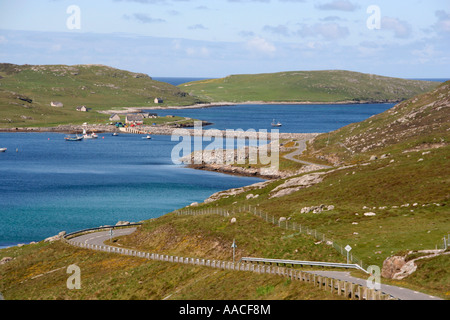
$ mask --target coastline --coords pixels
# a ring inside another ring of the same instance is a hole
[[[56,127],[26,127],[4,128],[0,128],[0,132],[9,133],[21,133],[25,132],[32,133],[50,133],[81,134],[84,129],[98,133],[112,133],[117,131],[116,127],[109,125],[61,125]],[[191,136],[195,136],[199,133],[192,127],[184,127],[162,126],[158,127],[148,126],[140,126],[129,132],[120,129],[120,133],[125,134],[137,134],[133,131],[140,131],[140,134],[165,135],[173,135],[175,130],[182,130]],[[297,139],[301,140],[308,136],[314,137],[322,133],[279,133],[279,139]],[[260,132],[244,132],[236,131],[234,134],[234,138],[244,138],[255,139],[259,138]],[[223,136],[231,134],[223,130],[202,128],[204,129],[199,132],[205,137],[216,136],[218,132],[221,132]],[[210,123],[204,122],[203,125],[213,125]],[[270,132],[266,138],[271,139]]]
[[[365,104],[385,104],[398,103],[402,101],[398,99],[396,100],[370,101],[356,101],[352,100],[344,101],[324,102],[304,101],[254,101],[232,102],[219,102],[201,103],[192,105],[182,106],[157,106],[135,107],[124,108],[120,110],[113,109],[109,110],[98,111],[99,113],[108,114],[123,114],[141,112],[144,110],[171,110],[194,109],[198,109],[218,107],[228,106],[245,105],[341,105],[352,104],[356,105]]]
[[[328,105],[346,105],[350,104],[354,105],[373,104],[389,104],[402,102],[402,100],[367,101],[357,101],[350,100],[346,101],[324,102],[302,101],[256,101],[234,102],[217,102],[203,103],[181,106],[156,106],[134,107],[129,107],[118,109],[103,110],[97,111],[97,113],[110,115],[114,114],[123,115],[131,113],[141,113],[145,110],[172,110],[195,109],[202,109],[220,107],[242,105]],[[23,126],[4,128],[0,128],[0,132],[44,132],[65,133],[69,134],[82,133],[83,129],[92,130],[98,133],[107,132],[113,132],[117,129],[113,126],[103,125],[89,125],[87,126],[68,124],[49,127],[31,127]],[[177,127],[164,126],[158,127],[148,126],[144,129],[154,131],[156,132],[152,134],[161,135],[171,135],[171,133],[167,133],[169,128],[177,129],[182,128],[189,128],[182,125]],[[203,125],[212,125],[214,124],[204,121],[203,120]]]

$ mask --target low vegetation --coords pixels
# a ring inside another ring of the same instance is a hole
[[[2,63],[0,67],[0,127],[51,126],[56,126],[60,124],[80,124],[84,122],[101,123],[108,120],[108,116],[97,112],[111,109],[138,108],[173,105],[194,105],[198,100],[170,84],[153,80],[147,74],[135,73],[99,65],[77,65],[73,66],[57,65],[16,65]],[[79,106],[86,106],[91,112],[80,112],[75,110]],[[60,102],[64,106],[60,107],[51,106],[51,102]],[[161,98],[163,103],[155,105],[154,98]]]
[[[247,75],[233,75],[223,78],[198,81],[182,84],[177,87],[204,100],[214,102],[245,102],[252,101],[275,102],[322,102],[326,103],[343,102],[395,102],[408,99],[418,94],[426,92],[436,87],[437,83],[422,81],[407,80],[346,71],[332,70],[328,71],[301,71]]]
[[[285,184],[310,173],[269,181],[263,185],[243,188],[190,208],[194,210],[209,208],[228,210],[230,215],[179,215],[172,213],[148,221],[134,234],[114,240],[114,244],[155,253],[201,258],[232,260],[231,244],[236,241],[236,258],[251,256],[270,258],[345,262],[347,258],[327,243],[293,230],[286,230],[251,213],[248,209],[248,205],[274,217],[316,230],[341,245],[350,244],[353,253],[367,265],[382,266],[386,258],[401,253],[442,247],[442,239],[450,230],[448,185],[450,174],[450,132],[449,127],[450,81],[429,92],[401,103],[390,110],[364,121],[318,137],[309,144],[307,152],[300,158],[311,160],[316,159],[336,167],[320,170],[321,178],[311,184],[285,193],[279,197],[274,197],[274,188],[288,189]],[[0,259],[7,256],[15,259],[0,266],[0,291],[6,299],[298,299],[336,299],[340,298],[306,284],[275,276],[226,271],[193,266],[159,262],[79,249],[57,242],[50,244],[42,243],[0,250]],[[387,283],[406,287],[450,299],[449,254],[417,261],[417,271],[402,280],[381,280]],[[67,276],[64,269],[73,262],[83,270],[83,289],[71,291],[65,287]],[[303,208],[326,205],[329,209],[314,213]],[[283,141],[286,146],[293,147],[295,142]],[[367,277],[356,271],[356,276]]]

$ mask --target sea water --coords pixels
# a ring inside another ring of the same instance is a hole
[[[280,122],[283,126],[275,128],[281,132],[304,133],[320,133],[333,131],[338,129],[351,123],[362,121],[372,116],[383,112],[393,107],[394,104],[326,104],[302,105],[280,104],[240,104],[226,106],[202,108],[171,109],[165,110],[153,110],[148,112],[156,113],[159,116],[165,116],[170,115],[187,117],[207,121],[213,124],[205,129],[213,128],[221,130],[232,129],[241,129],[245,130],[253,129],[257,131],[262,130],[269,130],[276,129],[271,126],[273,122]]]
[[[254,184],[263,180],[256,178],[242,177],[189,169],[179,165],[174,165],[171,158],[172,149],[178,143],[171,140],[171,136],[153,136],[152,140],[142,139],[142,136],[123,134],[116,136],[109,134],[101,134],[98,139],[78,142],[69,142],[64,140],[65,134],[45,133],[0,133],[0,146],[9,148],[6,153],[0,153],[0,246],[6,246],[34,241],[39,241],[63,231],[70,232],[105,225],[115,224],[119,221],[135,222],[157,217],[195,202],[201,202],[217,191]]]
[[[64,140],[64,134],[48,133],[0,133],[0,147],[8,148],[7,152],[0,154],[0,247],[41,240],[63,231],[70,232],[88,228],[115,224],[119,221],[136,222],[158,217],[195,202],[202,202],[215,192],[248,185],[262,181],[258,178],[232,176],[218,173],[190,169],[180,165],[175,165],[171,157],[173,149],[179,141],[171,141],[171,136],[153,136],[152,140],[143,139],[140,135],[121,134],[117,136],[102,133],[98,139],[70,142]],[[211,128],[224,129],[239,129],[272,130],[271,123],[273,119],[281,122],[280,132],[328,132],[354,122],[361,121],[390,108],[394,104],[365,104],[361,105],[247,105],[229,106],[201,109],[188,109],[157,111],[160,116],[169,114],[180,115],[213,122]]]

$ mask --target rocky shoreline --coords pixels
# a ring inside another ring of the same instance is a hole
[[[155,135],[179,135],[180,131],[175,132],[173,131],[182,129],[184,134],[188,134],[192,136],[197,136],[201,134],[205,137],[217,136],[220,131],[224,138],[226,133],[228,138],[245,138],[254,139],[265,138],[264,133],[240,131],[228,132],[224,130],[208,129],[205,127],[213,124],[203,121],[203,130],[196,130],[192,128],[194,127],[181,125],[177,126],[143,126],[135,127],[136,130],[144,132],[149,132]],[[98,133],[112,133],[118,130],[115,126],[109,125],[59,125],[55,127],[26,127],[0,128],[0,132],[13,132],[60,133],[74,134],[78,133],[82,133],[84,129]],[[297,140],[310,139],[320,134],[321,133],[279,133],[279,139],[295,139]],[[267,134],[268,139],[272,138],[269,131]],[[128,132],[122,131],[123,134]]]
[[[199,164],[192,161],[187,161],[187,156],[183,162],[186,166],[193,169],[217,172],[234,175],[250,177],[257,177],[266,180],[280,179],[285,178],[291,175],[320,169],[320,167],[306,165],[300,172],[294,173],[268,169],[252,168],[241,166],[236,166],[224,163],[216,163],[209,152],[202,156],[203,161]],[[120,133],[123,134],[149,133],[153,135],[182,135],[210,137],[216,137],[221,134],[223,138],[246,139],[262,139],[273,140],[270,131],[266,134],[258,132],[232,131],[219,130],[215,129],[210,130],[206,128],[200,130],[190,127],[158,126],[160,127],[148,126],[140,126],[133,128],[128,133],[124,128],[120,128]],[[80,134],[85,130],[89,132],[104,133],[111,133],[119,131],[116,127],[111,125],[97,124],[99,125],[61,125],[54,127],[30,127],[0,128],[0,132],[10,132],[49,133]],[[313,139],[321,133],[278,133],[275,138],[286,140],[290,140],[307,141]],[[206,122],[203,122],[203,127],[210,124]],[[204,158],[206,154],[210,154],[209,157]],[[192,153],[191,157],[195,156]]]

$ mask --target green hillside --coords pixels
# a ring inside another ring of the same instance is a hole
[[[424,150],[444,149],[448,146],[450,139],[450,114],[449,110],[450,102],[450,80],[431,91],[398,104],[385,112],[375,115],[363,122],[351,124],[329,134],[323,134],[315,139],[314,143],[309,148],[308,155],[316,159],[327,160],[331,163],[338,164],[349,164],[367,161],[371,156],[392,153],[410,154]]]
[[[423,93],[437,86],[437,83],[422,81],[407,80],[353,72],[337,71],[301,71],[246,75],[232,75],[225,78],[192,82],[179,85],[181,89],[204,100],[215,102],[240,102],[253,101],[276,102],[340,102],[345,101],[364,102],[376,102],[399,101],[410,98],[418,94]]]
[[[2,63],[0,67],[0,127],[29,126],[50,126],[58,124],[92,122],[108,119],[107,115],[101,115],[96,112],[101,110],[120,109],[127,107],[144,107],[155,106],[154,98],[162,98],[164,103],[159,106],[174,105],[189,105],[198,102],[195,98],[190,96],[176,87],[169,84],[152,80],[148,75],[126,71],[99,65],[77,65],[73,66],[57,65],[17,65]],[[91,108],[91,112],[84,113],[76,111],[76,106],[84,106]],[[50,105],[52,101],[64,103],[62,108],[54,107]]]
[[[137,232],[127,237],[113,240],[115,245],[155,253],[200,258],[232,260],[231,244],[235,238],[237,244],[236,257],[252,256],[256,257],[337,262],[345,262],[345,257],[326,241],[309,234],[286,229],[262,216],[252,214],[255,208],[279,221],[316,231],[341,246],[351,245],[353,254],[365,264],[382,267],[384,259],[399,253],[413,252],[408,258],[422,255],[418,250],[442,248],[442,239],[450,230],[449,204],[450,150],[450,81],[427,93],[401,103],[381,114],[318,137],[309,146],[303,158],[310,161],[328,161],[334,168],[320,170],[322,180],[305,188],[293,189],[295,179],[312,173],[304,173],[267,182],[264,186],[247,187],[234,194],[225,194],[211,202],[202,203],[190,210],[212,209],[230,211],[229,217],[216,214],[194,215],[179,215],[172,213],[145,222]],[[206,267],[153,261],[75,248],[59,242],[41,243],[0,250],[0,258],[10,257],[14,260],[0,266],[0,291],[6,299],[198,299],[202,300],[227,299],[267,299],[320,300],[345,298],[307,284],[273,275],[261,275],[237,271],[219,270]],[[406,287],[448,299],[450,295],[450,255],[446,254],[417,261],[417,271],[402,280],[381,279],[382,283]],[[76,263],[82,270],[82,290],[66,290],[66,267]],[[306,212],[302,208],[322,205],[334,207],[318,213]],[[366,280],[367,274],[352,273]],[[287,191],[279,196],[275,196],[281,190]]]

